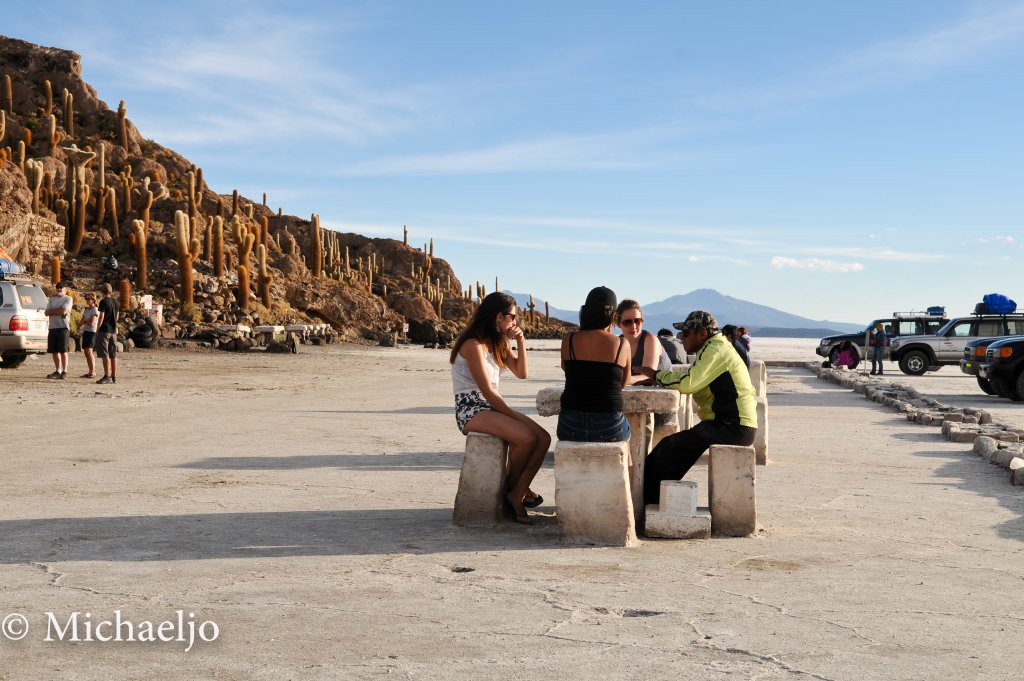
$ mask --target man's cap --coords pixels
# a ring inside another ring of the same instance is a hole
[[[64,289],[68,288],[67,283],[64,281],[59,281],[55,286],[55,288],[59,289],[64,288]]]
[[[615,292],[605,286],[600,286],[591,290],[587,297],[584,307],[609,307],[614,308],[617,304],[617,298]]]
[[[717,322],[711,313],[701,310],[695,310],[690,313],[684,321],[674,323],[673,327],[681,331],[695,331],[706,330],[710,333],[717,333],[719,330]]]

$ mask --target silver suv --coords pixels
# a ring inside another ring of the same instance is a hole
[[[11,275],[0,272],[0,368],[14,368],[23,363],[29,354],[45,354],[47,348],[48,320],[44,313],[48,300],[43,290],[42,285],[22,275]]]
[[[1024,313],[1007,314],[983,314],[954,318],[933,335],[901,337],[893,339],[890,344],[890,359],[898,362],[901,372],[910,375],[921,375],[928,371],[936,370],[944,365],[958,365],[968,342],[977,338],[1011,336],[1024,334]]]

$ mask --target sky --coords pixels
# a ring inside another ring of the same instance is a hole
[[[268,2],[259,0],[155,3],[36,0],[31,11],[6,13],[0,34],[75,51],[82,56],[83,76],[112,108],[125,98],[130,119],[146,137],[189,157],[216,192],[241,194],[302,218],[317,212],[326,228],[400,240],[406,224],[413,246],[434,240],[436,255],[449,261],[461,281],[532,294],[560,308],[577,309],[591,288],[600,284],[647,304],[702,287],[813,319],[857,323],[894,312],[944,304],[950,314],[967,314],[985,293],[1001,292],[1024,303],[1018,264],[1024,254],[1024,1],[988,0],[807,0],[621,3],[602,0],[504,3],[469,1]]]

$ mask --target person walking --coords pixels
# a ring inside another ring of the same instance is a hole
[[[96,340],[96,356],[100,358],[103,364],[104,375],[96,384],[116,384],[117,360],[117,320],[119,309],[118,304],[112,293],[112,286],[108,283],[104,283],[100,289],[103,297],[98,306],[99,314],[97,324],[98,328]]]
[[[56,284],[55,293],[50,299],[44,312],[48,319],[48,330],[47,351],[52,355],[55,369],[47,378],[63,380],[66,378],[70,337],[70,315],[74,300],[67,293],[67,288],[65,282],[61,281]]]

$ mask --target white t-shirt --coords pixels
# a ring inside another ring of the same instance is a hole
[[[97,330],[99,313],[97,307],[94,305],[84,309],[80,330],[84,332],[91,332],[95,333]]]
[[[71,297],[66,295],[60,296],[55,296],[50,299],[47,305],[47,310],[52,310],[64,308],[68,311],[65,314],[48,316],[48,329],[65,329],[70,328],[70,311],[74,302]]]

